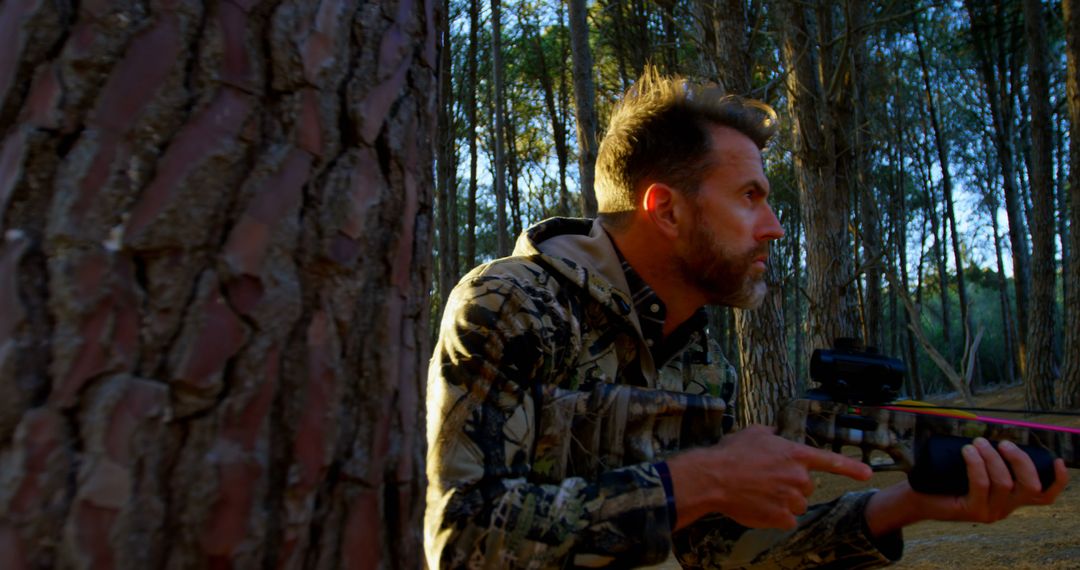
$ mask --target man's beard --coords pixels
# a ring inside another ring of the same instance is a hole
[[[676,261],[684,278],[706,294],[708,303],[747,309],[757,308],[762,302],[767,291],[764,272],[752,271],[755,258],[768,254],[768,245],[764,244],[744,253],[733,252],[720,242],[708,226],[695,220],[686,251],[681,252]]]

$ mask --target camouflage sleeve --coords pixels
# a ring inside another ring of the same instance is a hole
[[[864,510],[874,491],[847,494],[831,502],[812,506],[800,519],[798,528],[789,531],[773,529],[748,529],[723,516],[706,517],[675,533],[673,541],[676,556],[684,568],[783,570],[808,568],[861,569],[885,566],[899,559],[902,551],[902,540],[899,532],[872,541],[865,523]]]
[[[557,301],[548,290],[526,286],[505,277],[493,278],[479,274],[467,279],[451,294],[428,376],[428,491],[424,544],[430,568],[511,568],[631,566],[662,561],[670,553],[670,530],[663,484],[655,468],[648,462],[606,471],[593,478],[570,477],[552,481],[538,481],[532,463],[536,456],[537,408],[542,402],[545,382],[557,376],[558,363],[566,360],[574,329],[568,303]]]

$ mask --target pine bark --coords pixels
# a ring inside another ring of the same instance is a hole
[[[204,3],[180,0],[164,10],[156,3],[4,3],[0,9],[1,49],[0,95],[0,364],[0,535],[4,568],[252,568],[420,568],[424,441],[422,402],[427,353],[437,49],[436,3],[386,5],[296,1]]]
[[[854,283],[853,252],[847,233],[849,201],[846,189],[837,182],[836,162],[837,150],[835,124],[821,77],[831,78],[833,67],[828,53],[819,53],[819,46],[827,44],[811,39],[803,3],[796,0],[780,2],[780,21],[783,28],[782,54],[787,72],[788,105],[793,118],[795,174],[799,192],[806,243],[814,245],[807,250],[806,275],[806,291],[810,301],[807,326],[807,351],[831,346],[838,337],[859,337]],[[818,9],[818,37],[830,38],[830,10]]]
[[[1080,253],[1080,9],[1075,0],[1063,0],[1067,64],[1066,72],[1067,90],[1067,106],[1070,120],[1069,129],[1069,216],[1071,228],[1069,238],[1071,251]],[[1065,302],[1065,331],[1063,372],[1058,404],[1063,409],[1080,409],[1080,289],[1080,260],[1074,260],[1068,266],[1066,280],[1073,284],[1067,290]]]
[[[1051,409],[1054,404],[1054,383],[1057,379],[1058,371],[1054,353],[1055,260],[1056,251],[1054,229],[1053,148],[1047,59],[1042,5],[1040,0],[1024,0],[1023,4],[1028,50],[1028,77],[1031,112],[1031,160],[1030,181],[1032,201],[1031,233],[1032,237],[1031,274],[1032,296],[1028,319],[1028,359],[1025,374],[1025,399],[1029,409]]]

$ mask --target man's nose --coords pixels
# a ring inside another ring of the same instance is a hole
[[[778,240],[784,236],[785,232],[771,206],[766,205],[765,211],[762,218],[759,223],[755,238],[759,241],[765,241]]]

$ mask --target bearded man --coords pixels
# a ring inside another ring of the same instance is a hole
[[[715,88],[664,77],[649,69],[614,109],[597,161],[598,220],[551,219],[530,228],[519,238],[513,256],[481,265],[463,278],[449,298],[428,377],[428,490],[424,543],[431,568],[481,568],[630,567],[659,563],[673,552],[683,566],[738,568],[870,567],[888,564],[902,555],[901,528],[923,519],[994,521],[1022,505],[1051,503],[1068,481],[1064,465],[1058,460],[1055,485],[1043,492],[1031,460],[1014,446],[1002,443],[1000,454],[983,439],[964,450],[971,491],[964,497],[927,496],[914,492],[906,482],[884,490],[850,493],[830,503],[808,506],[815,470],[868,480],[870,468],[851,458],[784,440],[762,425],[725,435],[717,444],[691,447],[696,435],[716,431],[723,404],[714,397],[722,375],[706,347],[704,306],[711,303],[751,309],[763,301],[769,243],[784,233],[768,202],[770,187],[763,171],[761,153],[776,127],[775,113],[763,103],[719,95]]]

